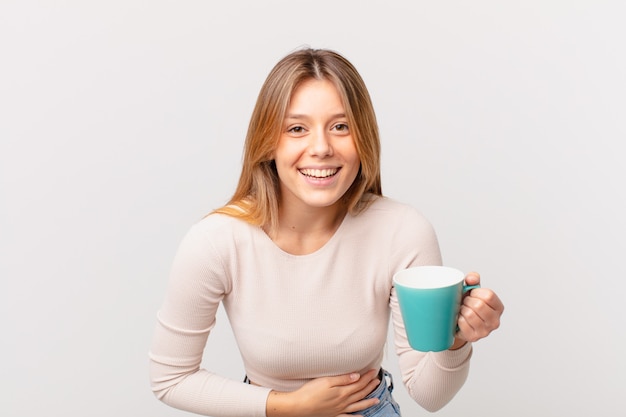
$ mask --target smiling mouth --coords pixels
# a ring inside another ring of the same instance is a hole
[[[305,176],[318,179],[322,179],[331,177],[335,175],[339,170],[337,167],[332,169],[304,169],[298,170]]]

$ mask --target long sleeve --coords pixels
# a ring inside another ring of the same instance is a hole
[[[395,289],[392,288],[390,298],[391,317],[394,330],[394,343],[404,384],[410,396],[421,406],[429,411],[437,411],[447,404],[461,388],[467,379],[472,348],[470,343],[455,351],[431,352],[426,353],[414,350],[409,345]],[[403,227],[397,229],[394,239],[391,264],[392,274],[401,269],[422,265],[441,265],[442,261],[438,241],[433,228],[418,212],[408,209],[402,219]]]
[[[421,406],[429,411],[437,411],[447,404],[454,397],[464,384],[468,375],[472,347],[470,343],[455,351],[429,352],[420,352],[412,349],[409,345],[394,289],[393,289],[391,301],[392,313],[392,320],[394,328],[394,344],[399,360],[399,365],[402,375],[402,380],[410,396]]]
[[[265,408],[269,389],[253,386],[230,380],[200,368],[204,348],[209,334],[215,323],[215,315],[219,304],[228,288],[225,272],[219,258],[206,238],[206,230],[193,227],[183,240],[174,261],[165,300],[159,312],[153,341],[149,355],[152,390],[157,397],[170,406],[203,415],[218,417],[265,416]]]

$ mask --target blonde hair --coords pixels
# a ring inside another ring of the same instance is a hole
[[[378,127],[372,103],[366,86],[356,69],[346,58],[331,50],[304,48],[291,53],[279,61],[270,72],[261,89],[250,121],[243,151],[243,165],[237,188],[227,205],[213,211],[239,218],[251,224],[266,227],[273,231],[277,227],[280,190],[279,180],[273,157],[280,135],[284,118],[293,92],[304,81],[309,79],[328,80],[334,84],[341,96],[352,135],[361,163],[356,179],[340,201],[349,213],[355,214],[367,207],[370,200],[367,194],[382,195],[380,175],[380,143]]]

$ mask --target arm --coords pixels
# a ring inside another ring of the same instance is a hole
[[[269,389],[245,384],[227,379],[200,368],[204,348],[209,334],[215,323],[215,316],[218,306],[228,289],[228,281],[218,254],[208,240],[206,230],[196,224],[183,239],[173,263],[165,299],[159,313],[149,357],[150,361],[151,387],[158,399],[173,407],[200,414],[218,417],[265,416],[265,407]]]
[[[355,373],[330,377],[317,378],[312,380],[294,392],[285,392],[271,391],[267,401],[266,417],[330,417],[343,416],[349,413],[361,411],[378,403],[378,398],[363,399],[381,383],[377,378],[378,370],[373,369],[362,375]]]
[[[504,310],[504,306],[500,299],[492,290],[485,288],[478,288],[473,290],[464,297],[458,320],[459,330],[452,345],[448,351],[423,353],[412,350],[409,346],[394,290],[391,303],[395,330],[395,342],[397,351],[400,356],[400,366],[403,371],[403,381],[407,387],[411,396],[421,405],[429,411],[436,411],[449,402],[463,385],[469,370],[469,360],[471,356],[471,346],[469,342],[474,342],[486,337],[500,325],[500,318]],[[480,276],[476,273],[469,273],[464,280],[470,285],[480,284]]]
[[[402,375],[402,379],[410,396],[421,406],[425,409],[432,412],[439,410],[449,402],[462,387],[469,373],[469,366],[472,350],[471,344],[462,341],[458,342],[459,346],[454,350],[449,350],[441,352],[420,352],[412,349],[409,345],[394,288],[391,297],[392,319],[394,330],[394,341],[396,352],[399,358],[399,365]]]
[[[413,350],[409,345],[395,290],[392,287],[390,297],[390,306],[394,331],[394,342],[403,382],[409,394],[420,406],[430,411],[437,411],[447,404],[462,387],[468,375],[472,346],[464,340],[456,339],[451,351],[425,353]],[[429,222],[414,210],[406,210],[395,230],[391,253],[390,275],[399,270],[414,266],[425,265],[441,265],[442,261],[437,238],[434,230]]]

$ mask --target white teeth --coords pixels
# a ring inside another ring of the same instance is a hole
[[[339,170],[336,168],[332,169],[304,169],[300,170],[301,173],[307,176],[318,178],[324,178],[329,177],[335,174]]]

